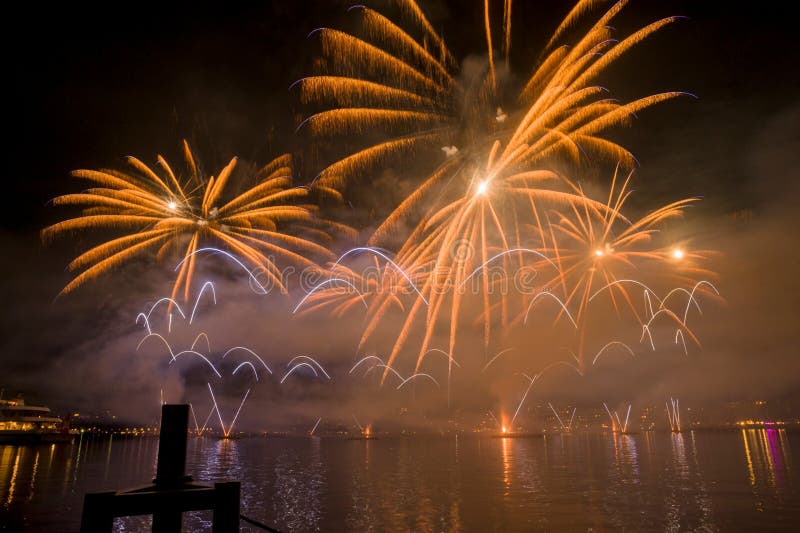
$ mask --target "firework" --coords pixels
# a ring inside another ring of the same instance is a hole
[[[612,432],[625,434],[628,433],[628,427],[630,414],[632,406],[631,404],[628,405],[627,412],[623,422],[619,414],[616,410],[612,412],[604,401],[603,405],[611,421]]]
[[[314,436],[314,434],[320,423],[322,419],[322,417],[319,417],[316,422],[312,428],[309,432],[309,436]]]
[[[213,408],[217,413],[220,424],[220,429],[222,433],[222,438],[225,439],[231,438],[231,434],[241,411],[250,393],[250,389],[247,390],[244,395],[239,406],[236,411],[230,425],[226,426],[223,420],[222,414],[220,410],[210,383],[207,384],[213,404]]]
[[[548,402],[549,407],[555,416],[559,424],[560,429],[565,432],[571,431],[574,418],[577,408],[573,408],[571,415],[567,424],[565,424],[561,417],[554,407],[553,407],[552,403]]]
[[[250,188],[237,195],[226,195],[239,161],[235,157],[214,176],[205,173],[184,140],[185,172],[176,172],[161,155],[157,159],[157,166],[152,168],[134,157],[127,157],[128,168],[124,170],[76,170],[71,175],[93,183],[93,187],[81,193],[61,196],[53,200],[54,205],[82,206],[82,215],[58,223],[43,230],[42,239],[49,241],[62,234],[101,230],[122,234],[84,252],[70,263],[68,270],[79,273],[61,292],[66,294],[85,283],[149,252],[155,252],[157,257],[164,258],[172,251],[178,251],[182,258],[171,296],[174,304],[181,292],[187,301],[196,265],[196,252],[204,246],[213,245],[236,254],[243,261],[261,272],[277,287],[285,287],[275,262],[280,261],[307,267],[317,266],[309,257],[332,258],[332,252],[305,235],[340,227],[316,218],[314,206],[308,204],[309,188],[292,187],[291,157],[287,155],[277,158],[249,178]]]
[[[458,68],[455,57],[414,0],[396,0],[400,13],[397,22],[366,6],[355,6],[350,10],[358,15],[362,30],[358,35],[321,27],[308,36],[319,40],[323,51],[318,74],[296,81],[301,101],[322,110],[309,115],[299,126],[314,136],[384,132],[375,142],[368,142],[325,168],[317,178],[328,187],[341,187],[353,177],[386,160],[427,147],[444,146],[455,159],[463,161],[501,136],[506,147],[497,156],[513,165],[537,163],[555,155],[566,155],[577,161],[586,150],[631,162],[633,158],[625,149],[597,135],[612,126],[625,123],[635,112],[680,93],[659,94],[622,105],[606,97],[606,89],[592,84],[596,79],[629,49],[676,18],[661,19],[619,40],[612,38],[610,24],[627,2],[618,2],[598,18],[586,33],[570,44],[557,46],[567,29],[590,12],[596,1],[581,0],[557,29],[537,68],[517,94],[518,110],[509,118],[499,105],[506,91],[498,87],[489,3],[485,2],[485,31],[488,61],[478,79],[467,78]],[[503,18],[503,46],[508,65],[511,37],[511,0],[505,0]],[[415,203],[432,183],[425,184],[405,203]]]
[[[461,309],[481,308],[473,320],[482,327],[487,358],[493,330],[510,326],[516,316],[527,316],[532,299],[497,287],[509,287],[511,273],[526,269],[549,276],[553,283],[541,286],[547,293],[560,282],[562,311],[577,305],[575,324],[583,339],[582,319],[596,278],[579,276],[580,265],[574,256],[560,257],[562,235],[571,230],[572,216],[610,227],[627,221],[618,213],[627,194],[613,190],[608,202],[593,199],[571,180],[553,170],[555,162],[565,159],[578,163],[590,152],[630,167],[634,159],[629,152],[600,136],[609,128],[624,123],[639,110],[683,93],[663,93],[622,105],[605,97],[606,89],[593,84],[603,71],[634,45],[676,18],[664,18],[620,40],[612,39],[610,24],[627,2],[619,2],[604,13],[570,47],[558,46],[569,27],[587,14],[596,2],[580,1],[555,32],[537,69],[518,93],[516,109],[507,114],[499,104],[507,90],[498,87],[489,3],[485,4],[485,31],[488,48],[488,66],[478,80],[464,80],[450,51],[413,0],[400,0],[398,23],[367,7],[357,5],[364,33],[357,36],[325,27],[311,33],[322,42],[321,73],[297,81],[303,103],[323,109],[308,116],[299,127],[316,137],[369,133],[372,140],[325,168],[314,181],[326,187],[343,188],[367,170],[400,154],[440,145],[447,159],[392,211],[369,239],[372,249],[399,236],[401,244],[392,258],[383,257],[383,275],[364,285],[353,271],[324,283],[341,287],[346,280],[366,293],[323,287],[301,303],[315,303],[305,310],[328,308],[341,315],[362,300],[368,313],[359,349],[364,347],[393,308],[404,314],[382,378],[416,332],[422,329],[414,372],[418,372],[430,349],[436,328],[448,330],[449,373],[454,365],[457,333],[465,319]],[[608,246],[638,243],[649,234],[651,226],[678,213],[690,200],[674,203],[634,224]],[[503,3],[503,49],[507,64],[510,51],[511,1]],[[583,340],[579,341],[577,358],[584,369]],[[572,232],[593,244],[597,236]],[[651,250],[636,260],[658,255]],[[404,226],[413,228],[402,236]]]
[[[670,427],[671,431],[677,433],[681,432],[681,423],[679,401],[680,400],[676,399],[670,398],[666,405],[666,409]]]
[[[662,315],[670,318],[684,335],[694,336],[680,317],[664,306],[664,301],[660,299],[658,309],[654,310],[651,303],[656,293],[636,278],[643,272],[654,272],[656,278],[673,280],[683,283],[699,274],[710,274],[698,265],[707,258],[707,253],[702,251],[683,252],[680,258],[675,257],[671,243],[658,243],[655,238],[666,221],[681,216],[686,207],[698,199],[694,198],[679,200],[658,208],[637,220],[631,220],[622,213],[629,196],[630,173],[620,186],[616,172],[613,178],[605,207],[600,210],[574,204],[569,209],[547,213],[547,232],[543,238],[542,252],[553,258],[558,267],[550,278],[543,282],[540,291],[532,297],[524,313],[517,319],[525,322],[538,297],[547,294],[561,305],[557,316],[565,315],[577,331],[576,359],[583,370],[587,368],[586,335],[590,304],[598,305],[605,298],[618,316],[627,309],[647,333],[653,320]],[[646,305],[644,311],[638,308],[631,293],[631,286],[643,288]],[[613,345],[619,345],[631,350],[617,341],[612,341],[598,351],[591,363],[595,363],[605,350]],[[686,289],[674,289],[670,294]],[[694,295],[689,292],[690,303]]]

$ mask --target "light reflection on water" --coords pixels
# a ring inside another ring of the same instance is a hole
[[[579,433],[526,438],[431,437],[349,441],[320,438],[256,438],[237,440],[190,438],[187,470],[198,480],[242,480],[242,513],[285,531],[379,531],[588,530],[759,530],[790,527],[800,521],[800,481],[792,464],[792,449],[798,450],[800,436],[776,429],[746,429],[734,432],[647,433],[624,435]],[[85,437],[69,445],[0,446],[0,530],[75,530],[79,520],[83,494],[87,491],[130,487],[149,482],[154,474],[157,439],[97,439]],[[187,531],[210,529],[210,513],[193,513],[184,519]],[[118,530],[137,531],[148,526],[150,519],[141,517],[116,521]]]

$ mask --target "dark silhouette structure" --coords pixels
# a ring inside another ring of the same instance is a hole
[[[188,404],[162,405],[162,413],[156,477],[151,485],[118,491],[86,493],[81,522],[81,533],[111,533],[115,517],[153,514],[152,531],[162,533],[180,532],[182,513],[188,511],[213,510],[213,529],[215,533],[239,531],[240,482],[216,483],[212,485],[193,483],[191,477],[185,474],[189,408]]]

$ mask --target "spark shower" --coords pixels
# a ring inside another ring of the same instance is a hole
[[[203,284],[189,313],[198,261],[220,255],[261,297],[276,291],[293,301],[285,320],[302,321],[311,316],[360,316],[359,342],[349,350],[351,371],[398,391],[430,386],[448,400],[452,381],[469,368],[490,382],[500,371],[520,376],[519,402],[505,406],[512,425],[534,384],[557,367],[585,378],[609,357],[633,360],[664,345],[688,356],[702,345],[688,323],[702,313],[701,301],[720,299],[708,261],[714,254],[670,237],[684,212],[699,199],[678,197],[659,205],[629,210],[636,158],[608,134],[648,107],[692,94],[670,91],[620,103],[601,83],[608,68],[623,61],[625,53],[680,18],[668,16],[622,36],[611,26],[629,4],[579,0],[535,57],[516,57],[511,44],[525,37],[514,32],[512,0],[483,3],[483,28],[447,28],[470,32],[486,46],[480,67],[468,69],[426,17],[423,2],[394,0],[378,8],[360,5],[349,8],[353,32],[323,27],[308,34],[308,46],[320,50],[311,73],[289,85],[289,94],[305,110],[295,129],[307,159],[319,167],[312,175],[298,177],[292,155],[282,155],[260,168],[240,164],[236,157],[217,171],[205,168],[184,140],[182,165],[172,165],[159,154],[154,166],[128,156],[126,169],[76,170],[72,176],[90,184],[86,191],[55,197],[53,205],[80,207],[80,213],[41,231],[44,241],[75,235],[82,242],[100,231],[106,239],[82,251],[68,266],[76,275],[63,289],[64,296],[101,276],[123,275],[126,263],[146,257],[175,272],[171,291],[164,297],[166,332],[151,327],[152,308],[136,317],[148,342],[161,342],[171,365],[188,357],[211,372],[207,388],[212,405],[201,431],[216,412],[222,434],[228,437],[253,387],[247,389],[234,413],[222,414],[211,381],[223,378],[211,354],[208,333],[201,332],[189,348],[175,350],[168,338],[177,316],[192,324],[199,300],[214,284]],[[376,206],[389,214],[372,226],[358,227],[336,215],[383,171],[413,188],[397,205]],[[336,378],[311,354],[296,357],[280,370],[243,345],[223,352],[243,357],[232,374],[249,373],[255,386],[272,373],[281,384],[299,372],[327,382]],[[557,331],[558,344],[532,350],[527,339],[549,339]],[[628,419],[607,409],[613,425],[627,431]],[[676,401],[669,415],[670,426],[680,427]],[[478,331],[480,348],[464,338]],[[229,194],[235,184],[243,191]]]

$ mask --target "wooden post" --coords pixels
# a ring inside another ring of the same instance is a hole
[[[112,533],[114,516],[112,509],[115,491],[108,492],[86,493],[84,500],[84,504],[81,519],[80,531],[83,533]]]
[[[182,511],[167,510],[162,511],[153,512],[152,529],[152,533],[180,533],[182,524]]]
[[[240,499],[240,482],[225,482],[223,483],[215,483],[215,505],[213,513],[212,533],[223,533],[239,531]]]
[[[216,483],[212,489],[210,485],[191,483],[191,477],[185,475],[189,405],[163,405],[156,477],[152,485],[116,492],[89,493],[85,496],[80,528],[81,533],[111,533],[114,517],[148,514],[153,514],[152,531],[159,533],[178,533],[182,530],[182,512],[209,509],[213,511],[213,532],[218,533],[235,532],[239,530],[240,508],[240,482]]]
[[[166,488],[175,487],[190,480],[185,475],[186,452],[187,444],[189,408],[188,404],[163,404],[162,408],[156,477],[153,481],[157,488]],[[152,532],[157,533],[178,533],[181,531],[182,511],[159,506],[153,513]]]
[[[186,453],[187,445],[189,409],[188,404],[163,404],[162,409],[162,414],[159,441],[157,470],[154,482],[157,486],[174,486],[192,480],[185,476]]]

